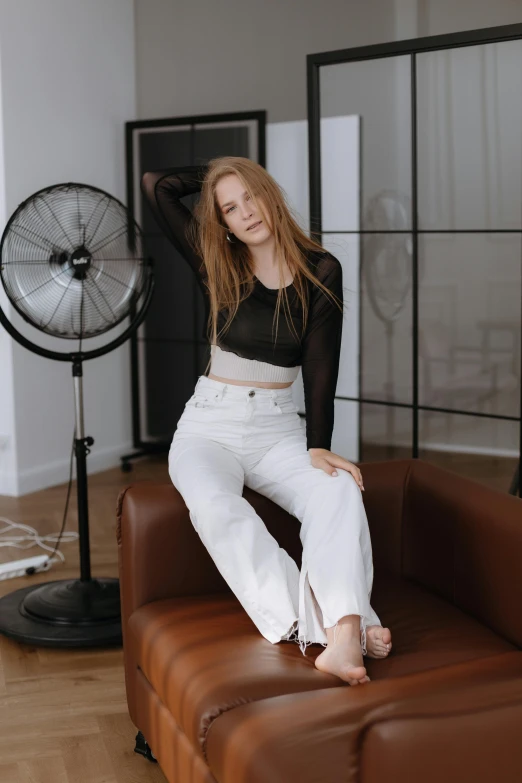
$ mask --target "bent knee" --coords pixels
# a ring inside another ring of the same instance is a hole
[[[325,480],[321,486],[326,496],[329,496],[337,494],[342,496],[362,499],[362,492],[357,481],[350,472],[341,468],[337,468],[337,476],[325,474]]]

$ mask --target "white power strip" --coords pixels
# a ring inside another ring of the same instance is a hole
[[[0,581],[21,576],[27,575],[27,569],[31,569],[29,574],[46,571],[52,566],[48,555],[42,555],[20,560],[0,564]]]

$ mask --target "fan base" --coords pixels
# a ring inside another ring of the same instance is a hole
[[[0,598],[0,633],[19,642],[46,647],[93,647],[122,646],[122,641],[119,580],[110,578],[83,580],[62,580],[23,588]]]

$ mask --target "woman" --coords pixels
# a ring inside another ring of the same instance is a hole
[[[369,602],[373,581],[372,549],[362,497],[363,481],[357,466],[330,451],[343,316],[342,270],[340,262],[300,229],[276,181],[258,164],[243,157],[220,157],[207,164],[145,173],[140,184],[160,226],[194,271],[205,298],[207,333],[211,348],[210,373],[200,376],[176,428],[169,454],[169,475],[186,503],[193,524],[219,570],[263,636],[272,643],[296,639],[304,655],[307,645],[315,642],[327,647],[315,660],[316,668],[336,675],[353,686],[369,681],[362,655],[383,659],[391,649],[391,630],[382,627]],[[302,570],[269,533],[251,505],[242,496],[244,485],[264,494],[301,521]],[[290,388],[302,368],[306,413],[306,436]],[[194,215],[179,199],[202,190]],[[284,305],[285,319],[279,324],[281,301]]]

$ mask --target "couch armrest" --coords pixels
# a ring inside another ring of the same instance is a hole
[[[461,783],[466,780],[481,783],[497,780],[513,783],[519,780],[522,757],[519,726],[522,715],[522,651],[513,651],[414,674],[374,681],[358,687],[347,686],[263,699],[233,708],[216,717],[208,731],[204,750],[211,770],[220,783],[286,783],[293,780],[303,783],[378,783],[386,780],[392,783]]]
[[[139,711],[137,701],[137,676],[138,664],[128,631],[128,620],[135,610],[152,601],[189,595],[224,592],[229,590],[192,525],[187,508],[180,494],[172,484],[144,482],[128,487],[120,493],[117,503],[117,533],[121,612],[126,690],[129,713],[132,721],[139,728]]]
[[[522,601],[521,559],[522,547],[522,500],[421,460],[412,460],[406,491],[402,534],[402,575],[421,584],[454,604],[518,647],[522,647],[522,614],[519,609]]]
[[[150,482],[143,482],[128,487],[120,493],[117,505],[117,533],[122,615],[124,623],[134,610],[150,602],[168,598],[228,592],[229,588],[217,569],[208,552],[191,523],[188,510],[180,494],[173,485]]]

